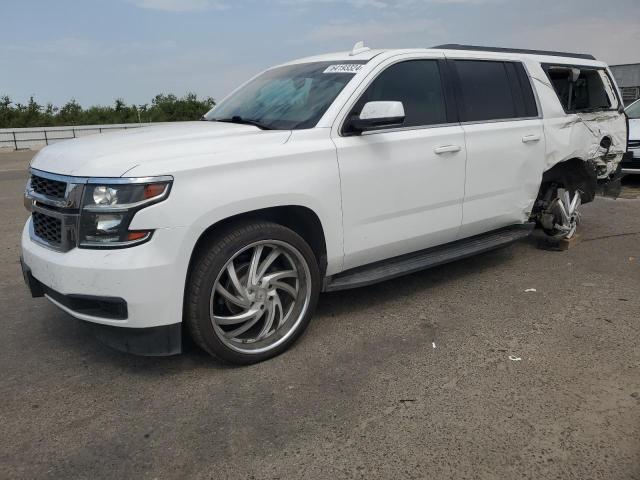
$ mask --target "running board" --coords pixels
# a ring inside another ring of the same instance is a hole
[[[505,246],[530,235],[535,226],[534,222],[521,225],[516,225],[424,250],[348,270],[339,274],[326,278],[323,290],[327,292],[361,287],[462,259]]]

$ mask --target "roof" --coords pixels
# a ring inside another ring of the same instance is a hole
[[[531,55],[552,56],[575,58],[590,60],[597,60],[593,55],[581,53],[574,53],[554,51],[510,48],[478,46],[474,45],[448,44],[432,47],[435,49],[457,50],[474,51],[505,53],[518,53]]]
[[[297,59],[283,65],[287,65],[316,62],[345,62],[362,61],[367,62],[376,57],[384,58],[400,54],[438,52],[454,58],[464,52],[468,53],[470,58],[485,59],[506,59],[510,60],[528,58],[535,61],[563,65],[579,65],[604,66],[605,64],[595,59],[592,55],[575,53],[535,50],[514,49],[493,47],[485,47],[469,45],[447,44],[432,48],[396,49],[365,49],[358,51],[347,51],[325,54]]]

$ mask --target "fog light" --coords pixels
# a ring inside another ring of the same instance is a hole
[[[102,234],[111,234],[118,233],[118,230],[122,221],[122,215],[96,215],[96,229],[97,233]]]

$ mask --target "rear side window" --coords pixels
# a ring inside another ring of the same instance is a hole
[[[452,62],[457,78],[458,99],[461,121],[466,122],[472,122],[531,117],[538,115],[535,99],[528,76],[522,64],[518,62],[509,62],[474,60],[456,60]]]
[[[412,60],[395,64],[387,68],[375,79],[362,96],[351,111],[351,115],[359,115],[363,107],[367,102],[376,101],[402,101],[405,111],[405,118],[404,127],[424,126],[447,123],[445,100],[442,85],[438,63],[436,60]]]
[[[612,88],[604,70],[592,68],[560,66],[552,66],[546,65],[545,70],[565,111],[572,112],[598,111],[611,109],[615,100]],[[605,87],[605,79],[610,84]],[[608,86],[610,92],[606,91]]]

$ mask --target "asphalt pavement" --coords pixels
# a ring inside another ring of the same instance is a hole
[[[0,340],[0,478],[271,479],[415,478],[436,479],[640,479],[640,180],[626,182],[622,200],[599,199],[583,208],[582,241],[566,252],[538,250],[535,237],[493,252],[367,288],[322,295],[316,315],[304,337],[286,354],[258,365],[239,368],[222,366],[194,347],[180,357],[142,358],[113,351],[97,342],[86,325],[65,314],[44,299],[31,299],[23,283],[18,264],[20,231],[27,216],[21,197],[31,152],[0,153],[0,302],[2,313]]]

